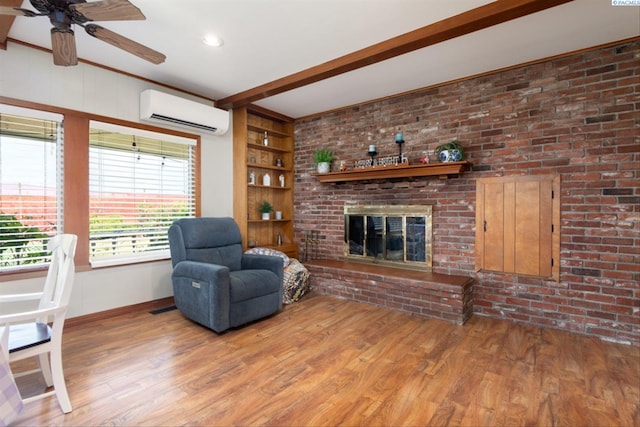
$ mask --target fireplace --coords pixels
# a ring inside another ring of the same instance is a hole
[[[432,263],[432,207],[428,205],[370,205],[366,206],[344,206],[344,254],[346,260],[369,262],[385,265],[431,271]]]

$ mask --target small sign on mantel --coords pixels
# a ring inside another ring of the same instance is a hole
[[[357,160],[354,166],[356,168],[363,168],[380,166],[384,167],[389,166],[397,166],[400,164],[404,164],[408,165],[409,161],[405,154],[402,154],[402,159],[400,162],[398,156],[392,156],[375,159]]]

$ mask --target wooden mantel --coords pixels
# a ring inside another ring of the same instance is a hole
[[[320,174],[314,174],[321,183],[329,183],[368,180],[433,176],[437,176],[441,179],[446,179],[452,175],[459,175],[472,164],[464,160],[459,162],[449,162],[428,164],[412,165],[384,166],[380,166],[360,168],[342,172],[332,172]]]

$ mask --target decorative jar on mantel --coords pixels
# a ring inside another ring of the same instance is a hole
[[[453,141],[440,145],[435,149],[435,153],[437,157],[440,162],[453,162],[462,161],[464,157],[464,150],[462,146],[458,140],[453,140]]]

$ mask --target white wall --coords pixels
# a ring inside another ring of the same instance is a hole
[[[53,65],[51,54],[9,42],[7,50],[0,50],[0,96],[7,97],[97,114],[109,117],[138,122],[139,92],[151,88],[189,98],[194,98],[141,80],[82,63],[74,67],[59,67]],[[172,296],[170,276],[171,272],[170,260],[129,266],[105,268],[77,273],[73,291],[69,317],[73,317]],[[202,216],[233,216],[232,173],[232,130],[221,137],[202,133],[201,165],[202,199]],[[37,290],[44,279],[31,279],[11,282],[0,282],[0,294],[17,291],[22,292]]]

